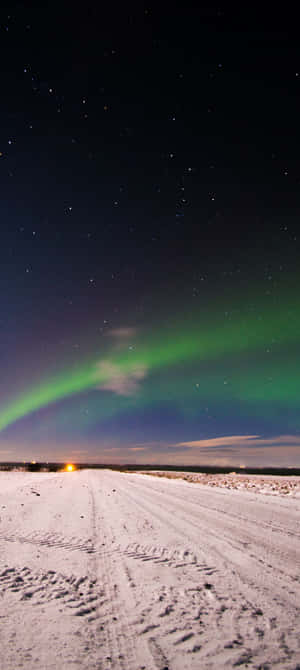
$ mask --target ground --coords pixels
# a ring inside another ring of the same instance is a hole
[[[0,670],[30,669],[139,670],[208,670],[233,667],[290,670],[300,669],[300,499],[294,486],[287,492],[258,488],[189,482],[181,480],[105,471],[85,470],[71,473],[0,473]]]

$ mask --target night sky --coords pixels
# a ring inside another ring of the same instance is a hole
[[[63,460],[144,463],[300,466],[300,311],[299,307],[300,197],[300,54],[296,15],[268,14],[250,8],[232,12],[219,5],[202,6],[132,3],[62,3],[39,9],[31,3],[13,3],[0,11],[1,90],[0,173],[1,186],[0,251],[1,310],[0,315],[0,460]]]

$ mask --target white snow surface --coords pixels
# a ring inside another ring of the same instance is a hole
[[[173,471],[157,471],[148,471],[144,474],[160,477],[166,477],[170,479],[184,479],[185,481],[204,484],[208,486],[226,488],[230,489],[250,491],[267,495],[274,495],[300,497],[300,477],[291,476],[257,475],[251,475],[233,472],[228,474],[218,474],[200,473]]]
[[[71,473],[0,473],[0,670],[30,669],[49,670],[202,670],[229,668],[300,670],[300,499],[295,495],[265,495],[259,490],[197,484],[182,480],[100,470],[84,470]]]

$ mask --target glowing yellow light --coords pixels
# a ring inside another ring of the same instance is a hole
[[[74,471],[74,466],[72,464],[68,464],[66,467],[66,471],[70,472]]]

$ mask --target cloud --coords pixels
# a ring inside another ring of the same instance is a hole
[[[96,367],[96,375],[98,375],[99,379],[104,379],[96,388],[103,390],[110,391],[120,395],[128,397],[136,394],[140,388],[141,382],[147,375],[147,367],[142,364],[133,365],[129,372],[123,372],[120,366],[110,361],[100,361]]]
[[[255,441],[254,445],[252,446],[266,447],[283,446],[287,445],[300,446],[300,435],[280,435],[280,436],[268,438],[261,438]]]
[[[230,447],[235,445],[240,446],[246,442],[254,440],[256,441],[260,436],[254,435],[234,436],[224,436],[216,438],[200,440],[177,443],[175,446],[178,447],[185,447],[201,449],[203,448],[207,449],[219,447]],[[257,442],[254,443],[257,444]]]
[[[264,437],[252,435],[235,436],[223,436],[216,438],[175,443],[176,451],[172,456],[172,464],[199,465],[238,466],[242,463],[247,466],[260,467],[272,466],[277,467],[300,467],[300,435],[280,435],[272,437]],[[157,464],[165,458],[162,451],[156,458]]]
[[[130,446],[129,451],[136,452],[142,451],[146,451],[148,449],[145,447],[131,447]]]
[[[119,339],[129,339],[137,335],[137,331],[135,328],[127,327],[122,327],[120,328],[112,329],[107,331],[107,336],[110,336]]]
[[[182,442],[174,444],[178,449],[182,447],[192,449],[197,449],[205,453],[213,452],[219,449],[224,453],[230,449],[235,451],[239,448],[247,448],[252,450],[257,449],[262,449],[278,447],[288,447],[286,446],[300,447],[300,435],[282,435],[266,438],[255,435],[247,435],[235,436],[223,436],[216,438]]]

